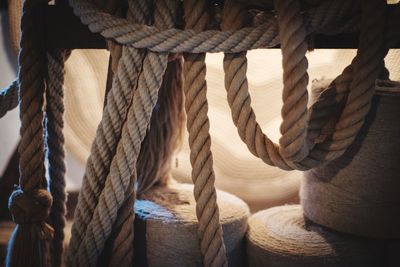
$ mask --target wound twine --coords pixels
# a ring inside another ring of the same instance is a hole
[[[306,216],[315,222],[339,231],[363,236],[389,238],[400,238],[400,215],[399,211],[400,201],[400,181],[399,177],[400,171],[400,142],[396,141],[400,139],[400,125],[397,121],[400,113],[400,84],[392,81],[378,81],[376,85],[376,92],[372,100],[372,108],[354,142],[342,156],[322,166],[306,172],[301,189],[301,200]]]
[[[247,248],[248,266],[289,267],[373,267],[380,266],[384,259],[383,246],[382,242],[354,237],[332,231],[308,221],[303,215],[302,209],[300,205],[290,205],[271,208],[258,212],[249,218],[249,228],[246,235],[247,239]]]
[[[137,257],[135,257],[135,266],[202,266],[202,257],[198,240],[197,228],[199,224],[196,215],[195,210],[196,202],[193,196],[193,185],[187,184],[181,184],[172,180],[165,186],[157,186],[153,188],[136,201],[135,206],[136,217],[135,224],[135,250]],[[217,202],[220,209],[220,222],[223,229],[226,252],[229,265],[233,267],[239,266],[243,266],[245,257],[244,252],[244,237],[247,227],[247,219],[249,215],[249,209],[246,203],[235,196],[228,193],[217,190]]]

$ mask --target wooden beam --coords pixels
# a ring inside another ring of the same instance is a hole
[[[99,34],[91,33],[86,25],[84,25],[80,22],[79,18],[74,15],[71,7],[64,5],[47,5],[43,13],[45,20],[45,42],[46,48],[87,49],[106,49],[106,43],[103,37]],[[340,48],[358,48],[358,36],[357,32],[352,34],[326,35],[318,34],[313,36],[314,49],[323,48],[329,49]],[[387,26],[389,32],[396,32],[400,27],[400,4],[395,5],[387,5],[388,13]],[[398,41],[391,44],[391,48],[400,48],[400,41]],[[400,39],[400,34],[396,34],[396,38]]]

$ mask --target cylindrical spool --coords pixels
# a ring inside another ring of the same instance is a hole
[[[248,266],[287,267],[361,267],[376,267],[381,266],[383,254],[381,244],[364,238],[354,237],[344,234],[338,233],[317,225],[304,218],[302,209],[300,205],[286,205],[272,208],[258,212],[249,218],[249,227],[246,238]]]
[[[157,186],[146,193],[135,204],[135,266],[202,266],[198,233],[197,235],[198,223],[195,211],[195,201],[193,195],[193,185],[171,182],[166,186]],[[217,202],[219,206],[220,220],[223,229],[224,239],[229,266],[243,266],[244,258],[244,236],[247,229],[247,221],[249,214],[249,208],[242,200],[230,194],[217,190]]]
[[[354,142],[341,157],[320,167],[305,172],[301,188],[300,195],[305,215],[314,222],[342,232],[371,237],[386,238],[400,238],[400,125],[399,121],[400,107],[400,83],[379,81],[377,85],[376,92],[373,98],[371,111],[366,118],[365,122]]]

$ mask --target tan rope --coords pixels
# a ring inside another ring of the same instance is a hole
[[[281,126],[282,137],[280,141],[281,147],[271,141],[262,131],[255,119],[255,114],[251,107],[251,101],[248,89],[248,82],[246,77],[247,65],[246,55],[244,52],[235,54],[225,54],[224,60],[225,84],[228,94],[228,102],[232,111],[232,117],[240,136],[253,154],[259,157],[268,164],[278,166],[283,169],[290,169],[295,167],[291,162],[304,158],[308,151],[306,139],[306,128],[307,116],[306,109],[308,96],[307,92],[308,76],[306,71],[308,66],[305,54],[307,50],[306,37],[300,12],[298,1],[278,1],[276,6],[280,28],[281,47],[283,56],[284,80],[283,99],[284,103],[282,110],[283,122]],[[244,19],[242,13],[238,19],[236,14],[240,13],[241,8],[230,4],[224,8],[224,22],[222,26],[225,31],[231,27],[235,30],[241,27]]]
[[[112,38],[116,41],[122,44],[139,48],[146,48],[155,52],[171,52],[175,53],[182,52],[200,53],[209,52],[239,52],[264,47],[276,46],[279,42],[277,35],[278,27],[275,19],[269,21],[255,28],[250,27],[235,31],[218,31],[212,30],[200,32],[189,30],[170,29],[166,31],[149,26],[129,23],[126,19],[121,18],[117,18],[109,14],[105,13],[86,0],[69,0],[70,5],[72,6],[76,15],[80,17],[81,21],[88,26],[91,31],[100,33],[104,38]],[[308,33],[316,31],[324,31],[321,26],[328,27],[330,23],[344,22],[342,17],[328,16],[333,20],[319,25],[326,18],[319,15],[320,10],[326,11],[326,7],[328,1],[324,1],[321,6],[310,9],[307,17],[312,21]],[[342,0],[337,0],[333,6],[329,4],[331,8],[329,12],[340,15],[347,12],[342,12]],[[349,25],[342,23],[342,30],[349,31]],[[336,29],[336,33],[341,32]],[[348,14],[346,14],[346,19],[348,18]],[[316,20],[312,20],[315,16]]]
[[[54,237],[51,246],[51,254],[52,258],[51,266],[61,266],[64,236],[64,229],[66,222],[66,209],[65,174],[66,168],[65,164],[64,137],[63,132],[64,120],[63,116],[64,112],[63,93],[64,73],[64,62],[67,56],[69,56],[70,52],[58,50],[60,51],[52,51],[47,53],[47,59],[48,73],[46,83],[46,121],[48,160],[48,170],[50,179],[49,186],[49,190],[53,197],[53,203],[48,220],[49,224],[54,228]]]
[[[194,196],[196,200],[196,214],[199,222],[198,227],[198,233],[200,240],[200,248],[204,266],[227,266],[227,261],[222,230],[219,219],[219,211],[216,200],[215,179],[215,175],[213,169],[213,163],[212,154],[210,150],[211,140],[209,132],[208,105],[206,96],[207,86],[205,79],[206,74],[205,57],[205,53],[192,54],[184,53],[184,77],[185,107],[187,115],[187,127],[189,134],[190,158],[192,169],[192,178],[194,185]],[[184,13],[186,25],[185,28],[199,32],[205,29],[209,20],[207,6],[207,1],[188,0],[184,2]]]
[[[15,80],[8,86],[10,87],[1,90],[0,93],[0,118],[1,118],[9,111],[13,109],[18,106],[18,82],[19,81]]]
[[[388,50],[384,47],[385,24],[385,8],[386,2],[383,0],[375,0],[367,4],[363,1],[362,8],[362,26],[360,34],[360,45],[357,54],[357,56],[353,62],[354,66],[354,76],[351,82],[349,94],[347,98],[346,104],[335,127],[334,132],[329,142],[319,145],[316,154],[320,151],[329,151],[323,158],[324,161],[329,161],[343,154],[347,148],[354,140],[359,130],[363,124],[364,120],[370,109],[371,100],[375,90],[375,82],[384,67],[383,60],[386,55]]]
[[[133,48],[124,47],[118,69],[114,77],[112,88],[107,96],[107,104],[104,109],[102,119],[98,128],[96,136],[92,145],[91,154],[88,159],[76,210],[75,209],[74,221],[69,249],[68,248],[67,263],[72,266],[77,266],[77,253],[87,227],[91,220],[94,212],[95,206],[102,191],[112,158],[115,153],[116,147],[121,134],[122,126],[125,120],[129,105],[129,102],[137,85],[138,77],[141,71],[144,56],[144,52]],[[145,1],[128,1],[134,16],[130,17],[139,23],[145,23],[147,19],[149,12]]]
[[[133,186],[136,178],[135,167],[137,156],[139,155],[140,145],[144,137],[150,118],[151,113],[157,99],[157,94],[162,82],[162,77],[166,67],[168,54],[162,54],[148,53],[143,63],[143,71],[139,78],[137,92],[134,94],[132,103],[127,117],[127,121],[124,125],[121,140],[118,144],[116,156],[114,157],[110,167],[110,172],[106,180],[106,184],[100,196],[92,218],[88,226],[78,253],[79,261],[78,265],[89,266],[95,265],[98,257],[104,246],[104,244],[111,232],[112,228],[117,216],[117,212],[127,199],[129,200],[134,188]],[[169,28],[174,26],[173,19],[176,7],[175,3],[168,1],[164,2],[160,1],[155,4],[155,23],[159,26]],[[133,238],[133,230],[129,234],[124,240]],[[130,221],[129,228],[134,227]],[[133,212],[131,212],[129,217],[133,217]],[[125,244],[133,245],[130,241]],[[133,247],[129,250],[133,253]],[[132,202],[130,206],[132,209]]]
[[[45,88],[44,79],[45,75],[44,54],[37,45],[40,37],[35,31],[32,11],[35,6],[46,4],[46,1],[27,0],[24,4],[23,13],[21,24],[24,30],[22,34],[19,60],[20,68],[18,77],[19,83],[20,112],[21,124],[21,139],[19,148],[20,158],[20,187],[14,191],[10,197],[9,206],[13,219],[17,224],[9,243],[6,266],[50,266],[49,242],[53,235],[53,230],[45,221],[50,212],[52,201],[51,195],[46,191],[47,183],[45,176],[44,159],[43,116],[43,96]]]
[[[20,46],[21,28],[21,22],[22,10],[23,0],[8,0],[8,14],[9,30],[11,46],[15,55],[18,55],[19,50]]]

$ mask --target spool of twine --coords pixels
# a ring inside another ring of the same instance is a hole
[[[195,211],[195,201],[193,195],[193,185],[174,182],[170,182],[165,186],[156,186],[141,196],[142,199],[135,201],[135,266],[202,266],[197,230],[198,224]],[[220,210],[220,220],[223,230],[226,251],[229,262],[229,266],[243,266],[244,260],[244,237],[247,227],[247,219],[249,215],[249,210],[247,205],[240,199],[228,193],[217,191],[217,200]],[[212,235],[215,233],[208,233]]]
[[[249,219],[249,227],[246,237],[248,266],[289,267],[360,267],[375,267],[382,266],[383,258],[383,252],[381,243],[358,237],[354,237],[344,234],[338,233],[317,225],[304,218],[302,209],[300,205],[289,205],[285,206],[276,207],[261,211],[253,215]]]
[[[400,141],[400,124],[398,120],[400,112],[400,83],[389,81],[377,81],[376,92],[372,102],[372,107],[361,130],[353,143],[343,156],[318,168],[305,172],[300,194],[305,215],[314,222],[342,232],[371,237],[384,238],[400,238]]]

